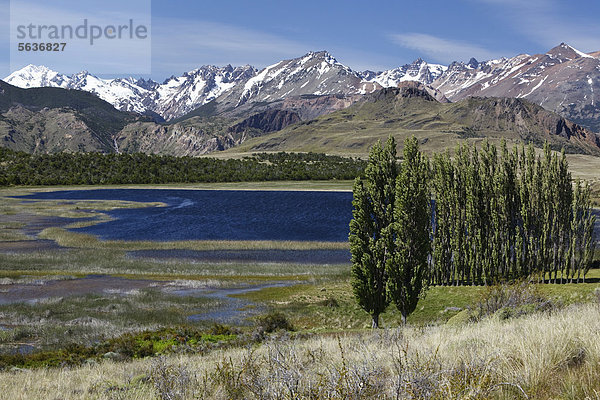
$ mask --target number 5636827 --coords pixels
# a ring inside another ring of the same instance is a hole
[[[34,42],[32,43],[18,43],[18,51],[64,51],[65,47],[66,47],[66,43],[53,43],[55,42],[41,43]]]

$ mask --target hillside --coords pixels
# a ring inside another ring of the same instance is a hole
[[[375,141],[391,134],[402,136],[416,134],[426,150],[439,150],[454,146],[457,140],[464,139],[478,141],[485,137],[495,140],[524,141],[540,145],[547,140],[557,149],[564,147],[568,152],[600,155],[600,142],[595,134],[524,99],[504,98],[469,98],[451,104],[440,92],[417,82],[401,82],[398,88],[382,89],[366,95],[301,95],[269,102],[252,102],[224,111],[219,103],[211,102],[169,125],[153,122],[151,117],[117,110],[110,104],[87,92],[50,87],[22,89],[0,82],[0,131],[2,147],[32,153],[78,152],[127,153],[138,152],[179,156],[195,156],[224,151],[228,154],[262,151],[306,151],[364,155]]]
[[[113,136],[123,129],[126,125],[135,121],[149,119],[136,114],[118,111],[109,103],[88,92],[49,87],[22,89],[0,81],[0,134],[2,146],[15,150],[38,153],[65,151],[100,152],[115,152]]]
[[[468,63],[453,62],[445,72],[431,84],[454,102],[472,96],[525,98],[596,132],[600,132],[600,60],[597,53],[586,54],[564,43],[562,43],[543,54],[530,55],[524,54],[509,58],[479,62],[473,59]]]
[[[390,133],[398,136],[400,143],[402,137],[413,134],[417,136],[426,150],[440,150],[454,146],[458,140],[480,141],[485,137],[495,140],[506,139],[510,142],[526,141],[539,145],[548,140],[554,148],[564,147],[568,152],[600,155],[600,141],[595,134],[541,107],[523,99],[497,98],[471,98],[454,103],[440,103],[425,91],[415,87],[409,87],[384,89],[367,96],[361,101],[345,109],[288,127],[280,131],[247,141],[228,152],[285,151],[318,151],[339,154],[366,154],[370,146],[378,139],[385,139]]]

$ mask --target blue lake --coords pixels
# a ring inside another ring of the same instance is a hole
[[[152,207],[114,210],[107,213],[115,220],[72,230],[92,234],[106,240],[142,240],[165,241],[188,240],[276,240],[344,242],[348,240],[349,224],[352,214],[352,193],[346,192],[197,190],[142,189],[99,189],[95,190],[82,190],[43,192],[21,197],[27,199],[79,200],[121,200],[141,202],[164,202],[168,207]]]

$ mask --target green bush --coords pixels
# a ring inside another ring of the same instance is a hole
[[[270,333],[274,332],[278,330],[293,331],[294,329],[292,325],[288,319],[283,313],[277,312],[271,312],[263,316],[257,318],[257,325],[260,331],[266,333]]]

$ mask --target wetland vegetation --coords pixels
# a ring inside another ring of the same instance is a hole
[[[49,295],[40,301],[0,304],[0,369],[0,389],[7,397],[84,399],[91,398],[138,399],[241,398],[397,398],[399,392],[410,398],[593,398],[599,387],[597,322],[600,318],[598,294],[600,270],[590,269],[585,283],[533,284],[525,282],[504,286],[432,286],[408,319],[408,325],[400,329],[402,315],[395,309],[387,309],[380,317],[381,331],[370,332],[370,318],[356,303],[352,291],[349,263],[333,263],[195,260],[178,257],[154,257],[152,251],[206,251],[229,252],[252,251],[349,251],[348,242],[298,241],[198,241],[101,240],[94,236],[70,229],[111,220],[111,210],[135,207],[166,207],[163,202],[142,203],[114,200],[62,200],[14,198],[35,192],[79,188],[2,188],[0,216],[0,296],[15,288],[80,282],[94,275],[114,281],[101,290],[87,294]],[[190,184],[186,189],[298,189],[299,182]],[[252,318],[228,327],[190,316],[227,310],[233,304]],[[350,190],[350,182],[306,182],[305,188]],[[182,295],[175,290],[196,290],[196,296]],[[228,298],[208,296],[212,293],[228,293]],[[127,288],[114,285],[117,281],[129,283]],[[234,294],[238,288],[258,288]],[[150,251],[134,257],[131,252]]]

